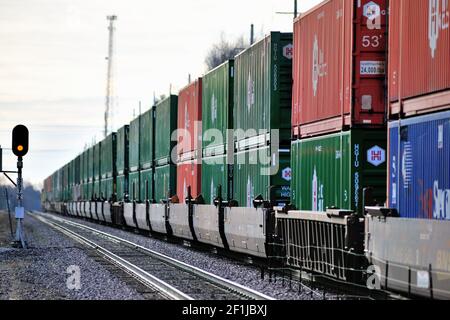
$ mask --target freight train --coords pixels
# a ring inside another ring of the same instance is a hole
[[[450,298],[450,190],[450,110],[450,40],[448,0],[372,0],[326,0],[294,20],[294,34],[273,32],[238,55],[189,84],[176,95],[171,95],[102,141],[89,148],[45,180],[42,201],[45,210],[73,215],[201,243],[248,255],[267,259],[271,267],[292,268],[313,272],[336,279],[433,298]]]

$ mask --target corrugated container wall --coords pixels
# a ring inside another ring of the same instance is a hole
[[[153,161],[153,151],[154,145],[153,138],[154,134],[153,129],[154,122],[153,113],[153,107],[147,111],[141,116],[140,129],[140,161],[142,169],[148,169],[152,167]]]
[[[108,201],[116,191],[115,183],[116,169],[115,163],[116,161],[116,133],[112,133],[102,141],[101,148],[101,177],[100,196]]]
[[[125,126],[119,129],[117,133],[117,150],[116,167],[118,175],[122,175],[128,173],[129,147],[129,126],[125,124]]]
[[[233,128],[233,105],[234,65],[234,61],[230,60],[210,71],[203,77],[202,100],[202,133],[203,137],[202,142],[203,149],[211,149],[220,148],[215,154],[222,154],[226,152],[225,146],[227,142],[227,130]],[[221,140],[215,137],[220,132],[221,134]],[[216,131],[216,135],[213,131],[212,130]],[[205,151],[203,155],[205,156]]]
[[[93,146],[94,154],[93,162],[94,160],[93,169],[94,180],[93,187],[93,194],[95,198],[101,197],[100,196],[101,190],[101,174],[100,176],[101,168],[101,160],[102,146],[102,142],[100,142]]]
[[[373,188],[373,196],[379,204],[384,205],[386,198],[387,142],[387,135],[386,130],[367,130],[355,129],[350,131],[314,138],[299,140],[292,143],[292,203],[300,210],[309,210],[323,212],[329,207],[333,207],[346,210],[355,210],[359,213],[363,213],[363,189],[367,187]]]
[[[177,129],[177,110],[178,96],[172,95],[159,103],[155,106],[155,165],[157,166],[164,165],[171,162],[171,151],[176,145],[176,141],[172,141],[171,138],[172,133]],[[173,162],[177,161],[173,158]]]
[[[277,150],[271,151],[269,147],[239,151],[235,155],[234,169],[233,174],[234,198],[240,207],[253,207],[253,201],[257,196],[262,196],[264,200],[272,201],[276,205],[282,206],[289,203],[290,195],[291,167],[290,169],[290,152],[286,149],[284,153]],[[275,159],[275,166],[273,162]]]
[[[234,104],[233,117],[235,130],[240,129],[246,131],[250,129],[257,131],[247,136],[251,137],[266,134],[272,129],[280,129],[280,140],[288,142],[290,138],[291,114],[292,72],[292,33],[286,33],[272,32],[272,33],[235,57]]]
[[[137,118],[131,121],[129,129],[129,171],[134,172],[140,169],[140,130],[141,116],[138,116]]]
[[[185,203],[185,200],[188,195],[188,187],[192,188],[191,189],[191,197],[194,199],[200,195],[202,191],[201,188],[201,169],[202,165],[198,164],[196,160],[189,160],[177,164],[177,195],[179,199],[180,203]]]
[[[214,204],[213,201],[218,195],[218,189],[221,185],[222,192],[221,197],[225,200],[229,200],[233,198],[232,189],[232,180],[230,166],[231,161],[227,161],[228,155],[217,155],[219,156],[203,157],[202,162],[202,184],[202,195],[206,204]]]
[[[143,202],[146,200],[153,200],[154,198],[153,191],[154,187],[153,180],[154,171],[153,168],[149,168],[151,169],[142,170],[140,173],[140,198],[139,200]]]
[[[178,97],[178,131],[178,144],[177,155],[188,154],[192,154],[191,158],[195,158],[198,151],[201,152],[201,139],[202,129],[201,125],[202,115],[202,78],[198,78],[197,80],[191,83],[180,91]]]
[[[446,95],[438,95],[432,99],[428,99],[417,103],[404,103],[400,109],[400,103],[391,103],[391,115],[402,113],[408,115],[443,108],[450,108],[450,49],[450,6],[448,0],[396,0],[390,2],[390,20],[389,41],[390,45],[389,56],[389,94],[391,102],[408,99],[447,90]]]
[[[450,111],[403,120],[391,122],[389,126],[389,159],[390,163],[389,170],[389,207],[397,208],[401,217],[408,218],[416,218],[450,220]]]
[[[159,203],[163,200],[167,200],[168,196],[173,196],[177,190],[176,181],[176,166],[171,164],[169,165],[159,166],[155,168],[154,176],[155,182],[154,197],[156,202]]]
[[[129,166],[129,125],[125,125],[117,131],[117,141],[116,166],[117,172],[116,185],[116,189],[117,201],[124,201],[124,195],[129,193],[129,182],[128,178]]]
[[[380,126],[385,124],[386,100],[385,91],[386,45],[387,41],[386,26],[386,15],[387,9],[386,0],[363,0],[353,1],[332,0],[323,2],[298,18],[294,23],[294,43],[292,121],[293,137],[304,137],[340,131],[345,127],[366,126]]]
[[[87,162],[88,160],[87,167],[88,171],[87,175],[88,175],[87,189],[88,199],[86,200],[90,200],[93,196],[93,184],[94,178],[93,174],[94,170],[94,147],[90,147],[88,151],[88,157]]]

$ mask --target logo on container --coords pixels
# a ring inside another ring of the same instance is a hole
[[[315,211],[324,211],[324,196],[323,194],[324,188],[323,184],[320,183],[318,179],[316,167],[314,167],[312,183],[312,210]]]
[[[213,205],[214,203],[214,196],[215,192],[214,183],[213,179],[211,179],[210,192],[210,204]]]
[[[211,98],[211,117],[213,124],[217,119],[217,100],[214,93],[213,94]]]
[[[254,103],[254,82],[251,77],[251,74],[249,73],[247,85],[247,107],[249,112]]]
[[[367,151],[367,161],[374,166],[377,167],[386,162],[386,153],[384,149],[378,146],[374,146]]]
[[[440,36],[440,31],[449,29],[450,22],[450,18],[448,0],[429,0],[429,20],[428,33],[429,45],[431,50],[431,54],[433,59],[435,58],[436,51],[438,48],[438,40]]]
[[[292,172],[291,168],[288,167],[282,170],[282,178],[286,181],[291,181],[292,177]]]
[[[313,67],[312,73],[312,77],[314,96],[317,96],[318,84],[320,78],[326,76],[327,69],[327,65],[324,61],[324,54],[322,50],[320,50],[319,45],[318,38],[316,34],[314,38],[313,49],[313,59],[312,63]]]
[[[190,125],[189,122],[189,118],[188,107],[187,103],[185,103],[185,128],[188,129]]]
[[[435,181],[434,184],[433,190],[434,200],[434,206],[433,217],[436,219],[446,220],[450,220],[450,189],[440,189],[439,186],[439,181]]]
[[[248,176],[247,187],[247,207],[252,207],[253,205],[254,192],[252,183],[251,182],[250,176]]]
[[[289,59],[289,60],[293,58],[293,45],[291,44],[289,44],[283,47],[283,56],[288,59]]]
[[[364,5],[363,14],[366,18],[370,20],[374,20],[380,17],[381,15],[381,10],[380,6],[376,3],[372,1],[371,1]]]
[[[402,170],[403,185],[404,189],[408,189],[409,188],[412,181],[413,163],[412,151],[412,147],[410,142],[405,142],[402,157],[402,164],[401,172]]]

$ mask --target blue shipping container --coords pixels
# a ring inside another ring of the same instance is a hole
[[[389,145],[390,154],[389,179],[389,206],[397,209],[401,217],[427,219],[450,220],[450,111],[449,111],[392,122],[389,125]]]

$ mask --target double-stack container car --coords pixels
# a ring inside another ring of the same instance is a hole
[[[178,96],[174,95],[170,95],[169,97],[158,103],[155,107],[155,174],[155,181],[154,200],[158,203],[175,195],[177,190],[176,185],[176,166],[177,154],[174,148],[177,142],[172,140],[172,134],[177,128],[177,114]]]
[[[213,204],[214,199],[220,196],[223,200],[231,200],[233,195],[232,174],[232,167],[234,151],[234,142],[232,133],[233,121],[234,69],[234,60],[230,60],[208,72],[203,78],[202,103],[202,180],[202,195],[206,204]]]
[[[201,124],[202,116],[202,78],[199,78],[188,85],[179,92],[178,99],[178,135],[177,158],[177,195],[181,203],[185,202],[186,197],[188,197],[188,190],[190,190],[190,196],[195,199],[201,194],[201,168],[202,164],[201,155],[202,150],[201,145],[202,128]]]
[[[153,184],[153,177],[154,171],[153,167],[154,133],[154,110],[155,109],[151,108],[147,111],[141,115],[140,126],[140,137],[139,141],[140,147],[139,146],[140,168],[141,168],[140,175],[140,193],[139,200],[143,202],[148,200],[151,201],[154,199],[153,192],[154,187]]]
[[[299,210],[311,210],[325,212],[327,208],[336,208],[356,211],[363,214],[363,190],[370,187],[378,203],[385,204],[385,180],[387,156],[387,144],[385,122],[386,105],[385,82],[387,30],[386,28],[387,8],[386,1],[350,1],[330,0],[322,3],[299,17],[294,23],[294,74],[292,112],[292,126],[293,132],[292,153],[293,181],[292,185],[293,203]]]
[[[235,150],[233,179],[234,183],[234,198],[241,207],[253,207],[253,200],[259,198],[280,204],[289,202],[290,192],[290,154],[289,150],[291,114],[292,62],[293,47],[292,42],[292,33],[271,32],[272,33],[239,54],[235,58],[234,97],[234,104],[233,115],[235,135]]]
[[[129,186],[128,180],[129,168],[129,125],[125,125],[119,129],[117,133],[116,144],[116,162],[115,164],[117,172],[116,185],[116,201],[124,201],[129,194],[128,190]]]
[[[128,188],[129,194],[129,199],[132,201],[140,201],[140,194],[139,190],[140,186],[140,171],[141,167],[140,158],[140,140],[141,118],[141,114],[138,117],[131,121],[129,129],[129,172],[128,176],[129,184]]]
[[[450,230],[450,191],[450,141],[450,9],[448,0],[400,0],[390,1],[389,60],[388,76],[389,92],[389,109],[388,206],[394,209],[399,218],[390,218],[366,217],[366,236],[365,249],[369,262],[379,268],[380,282],[383,288],[398,290],[433,298],[450,298],[450,271],[449,264],[445,262],[450,250],[448,238]]]

